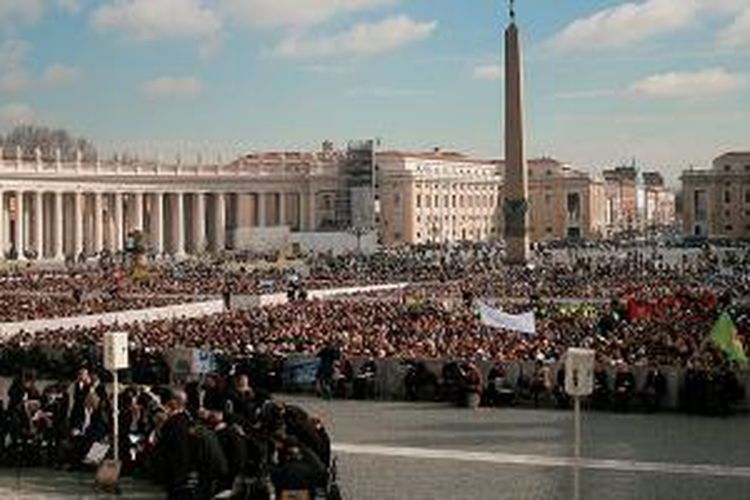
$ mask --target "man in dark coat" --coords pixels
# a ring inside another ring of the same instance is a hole
[[[191,474],[194,470],[191,446],[191,421],[185,409],[186,401],[186,394],[181,391],[174,391],[169,397],[166,402],[168,417],[161,430],[156,449],[158,461],[159,478],[164,482],[169,500],[177,500],[192,499],[194,485],[191,484]]]

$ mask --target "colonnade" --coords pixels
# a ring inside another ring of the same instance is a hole
[[[301,193],[270,192],[242,193],[206,191],[173,192],[165,191],[76,190],[14,189],[4,188],[0,194],[0,260],[7,254],[16,259],[63,260],[69,256],[98,255],[104,251],[115,252],[126,250],[135,242],[134,235],[139,232],[146,251],[158,255],[171,255],[177,258],[209,252],[220,252],[235,245],[233,239],[237,229],[279,226],[288,226],[294,230],[304,229],[308,225]]]

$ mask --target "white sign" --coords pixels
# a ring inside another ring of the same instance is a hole
[[[496,328],[512,330],[531,335],[536,335],[535,314],[533,310],[522,314],[516,315],[509,314],[493,308],[482,302],[478,303],[481,322],[485,325]]]
[[[103,359],[105,368],[110,371],[128,368],[129,364],[128,353],[128,337],[127,332],[107,332],[104,334]]]
[[[591,395],[593,390],[595,351],[589,349],[571,348],[567,350],[565,365],[565,389],[568,395],[579,397]]]

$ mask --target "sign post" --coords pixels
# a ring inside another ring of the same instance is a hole
[[[565,389],[567,394],[573,397],[574,401],[574,456],[575,460],[574,493],[574,499],[580,498],[579,472],[581,457],[581,414],[580,403],[581,397],[590,396],[593,392],[595,351],[589,349],[571,348],[567,350],[565,365]]]
[[[120,464],[119,459],[119,382],[118,371],[129,367],[128,350],[128,337],[127,332],[105,332],[103,346],[103,366],[113,374],[113,459],[111,463],[104,462],[98,473],[98,480],[106,486],[115,486],[119,475]]]

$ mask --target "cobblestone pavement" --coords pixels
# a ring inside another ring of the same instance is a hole
[[[328,402],[310,398],[286,397],[288,401],[298,403],[322,418],[332,433],[338,461],[340,483],[346,500],[415,500],[514,499],[541,500],[593,499],[744,500],[750,499],[750,415],[719,419],[670,414],[647,415],[599,413],[583,413],[583,461],[579,470],[579,491],[576,497],[574,461],[571,457],[572,423],[570,412],[547,410],[483,409],[476,411],[456,409],[439,404],[343,401]],[[0,499],[88,499],[111,498],[94,493],[91,475],[70,475],[52,471],[7,469],[0,470]],[[158,491],[146,484],[124,481],[122,499],[162,499]]]

